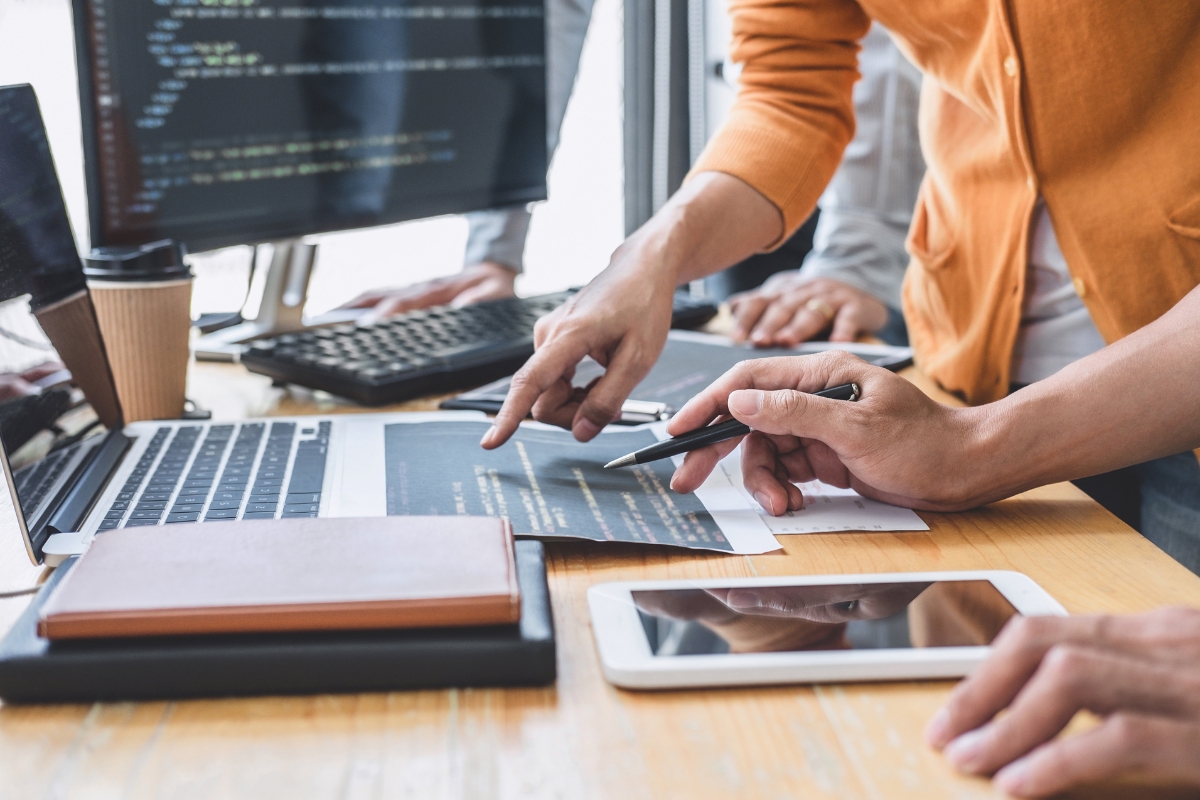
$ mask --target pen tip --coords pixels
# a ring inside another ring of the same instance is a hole
[[[604,466],[604,469],[614,469],[635,464],[636,460],[634,454],[630,454],[610,462]]]

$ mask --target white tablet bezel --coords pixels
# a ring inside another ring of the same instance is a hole
[[[1021,614],[1067,616],[1065,608],[1025,574],[1009,571],[946,571],[936,572],[819,575],[729,579],[632,581],[597,584],[588,589],[588,602],[603,673],[611,683],[627,689],[654,689],[798,683],[956,678],[968,674],[990,652],[987,646],[823,651],[680,656],[667,658],[653,655],[630,593],[634,591],[736,587],[986,580],[992,583]]]

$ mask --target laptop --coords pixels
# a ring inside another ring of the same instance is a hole
[[[104,346],[94,314],[34,92],[30,86],[0,87],[0,458],[30,559],[54,564],[82,550],[95,533],[121,527],[235,523],[240,520],[324,516],[386,516],[387,500],[384,428],[397,414],[255,419],[237,422],[175,421],[123,423]]]

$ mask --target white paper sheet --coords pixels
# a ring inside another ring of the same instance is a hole
[[[801,510],[776,517],[763,510],[746,490],[742,481],[739,447],[723,460],[696,493],[722,531],[733,541],[733,537],[764,530],[773,535],[851,531],[929,531],[928,525],[912,510],[865,498],[852,489],[841,489],[816,481],[799,484],[805,498],[805,506]],[[665,424],[656,424],[655,429],[660,438],[665,437]],[[681,456],[674,459],[676,464],[683,463]]]

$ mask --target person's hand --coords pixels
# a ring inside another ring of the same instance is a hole
[[[799,618],[819,623],[835,624],[857,620],[871,620],[889,617],[905,608],[931,584],[927,583],[900,583],[896,584],[839,584],[827,586],[745,587],[706,590],[730,609],[744,615],[783,618]]]
[[[375,290],[364,293],[341,307],[349,309],[362,308],[372,310],[360,321],[368,322],[411,311],[441,305],[462,306],[485,301],[514,297],[517,272],[507,267],[489,261],[467,266],[458,274],[399,288]]]
[[[815,649],[820,650],[845,649],[850,646],[844,637],[845,621],[815,620],[803,615],[782,615],[748,614],[730,608],[720,597],[725,593],[720,590],[698,590],[634,591],[634,602],[643,612],[656,616],[697,622],[713,631],[728,643],[732,653],[781,652]]]
[[[779,238],[783,230],[781,213],[767,198],[739,179],[722,173],[704,172],[692,177],[655,216],[617,248],[607,269],[561,307],[538,321],[535,327],[535,353],[513,377],[506,400],[480,444],[487,449],[498,447],[510,438],[531,410],[535,419],[571,429],[577,441],[589,441],[618,416],[623,402],[660,355],[670,326],[675,286],[740,261]],[[605,374],[582,389],[571,386],[575,367],[587,355],[605,367]]]
[[[804,277],[797,270],[774,275],[759,288],[732,296],[729,301],[735,324],[733,338],[738,341],[749,341],[759,347],[791,347],[829,330],[829,340],[836,342],[854,342],[863,334],[871,334],[883,328],[888,321],[888,309],[883,303],[865,292],[833,279]]]
[[[531,409],[535,420],[571,429],[577,441],[589,441],[620,414],[621,404],[654,363],[663,348],[670,327],[675,285],[675,272],[662,266],[662,255],[654,241],[635,237],[618,248],[608,268],[566,303],[536,323],[534,333],[536,353],[513,377],[506,401],[481,443],[488,450],[504,443]],[[582,389],[572,385],[576,365],[587,355],[604,367],[606,373]]]
[[[999,788],[1018,797],[1039,797],[1130,772],[1159,781],[1200,786],[1200,611],[1175,607],[1130,617],[1031,617],[1014,619],[1000,634],[988,659],[955,689],[949,702],[928,725],[927,738],[959,770],[973,774],[993,774]],[[1104,718],[1101,724],[1081,734],[1054,739],[1080,710],[1088,710]]]
[[[743,361],[689,401],[670,421],[667,430],[674,437],[731,415],[754,429],[744,438],[741,458],[744,486],[766,511],[776,515],[803,508],[803,496],[794,483],[818,479],[835,487],[852,487],[862,495],[897,505],[932,510],[958,510],[1002,497],[1012,489],[995,473],[972,468],[983,464],[978,454],[987,451],[988,415],[978,408],[952,408],[935,402],[905,379],[843,352],[836,351],[813,355]],[[735,439],[689,453],[673,477],[671,487],[681,493],[695,491],[722,458],[740,443]],[[809,393],[847,383],[858,383],[862,396],[856,403],[817,397]]]

